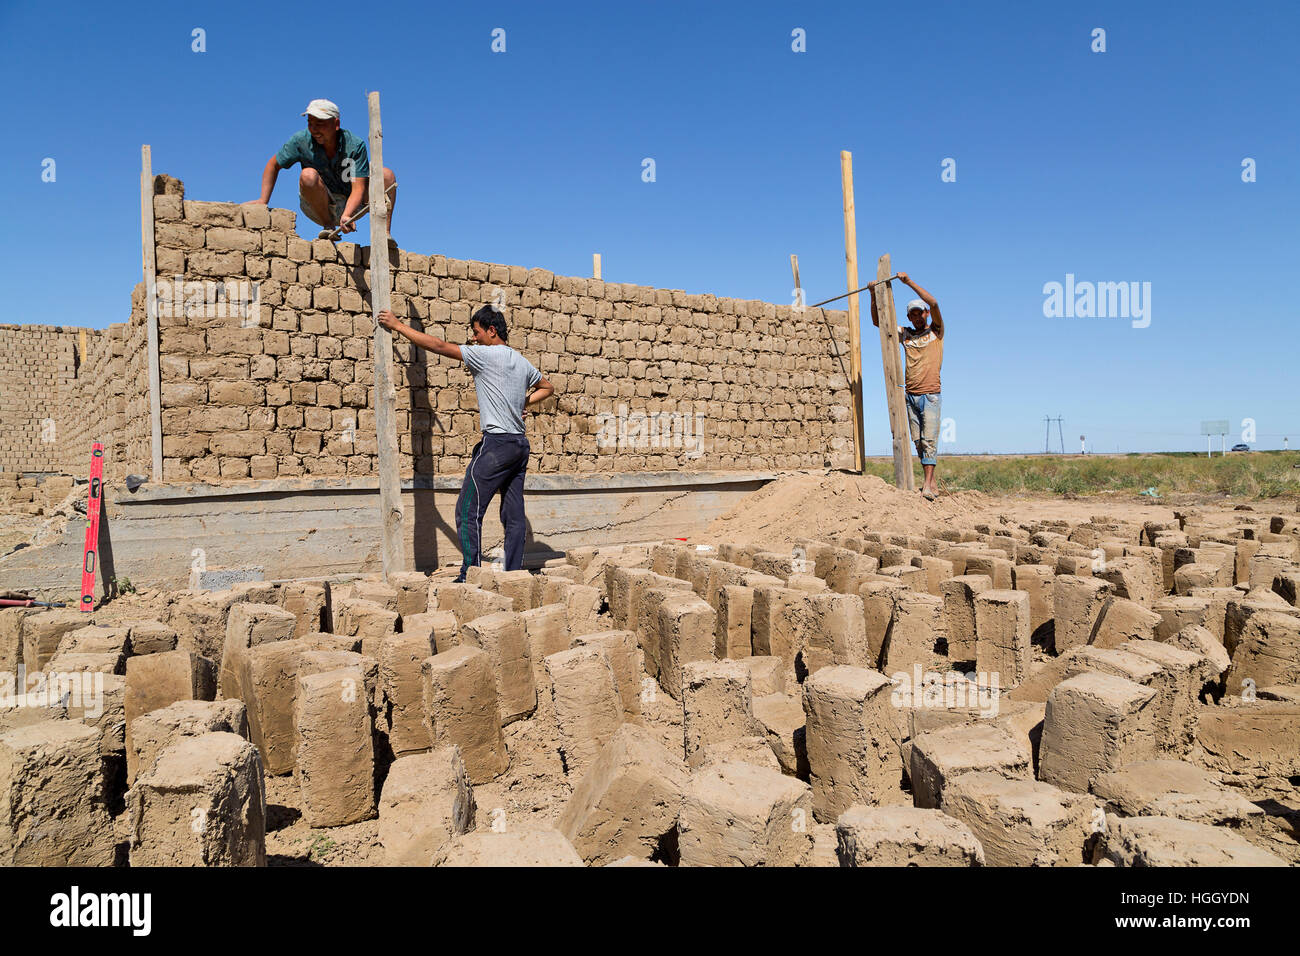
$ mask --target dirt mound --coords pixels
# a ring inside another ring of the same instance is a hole
[[[788,546],[796,537],[831,538],[855,535],[865,530],[918,533],[935,526],[971,519],[990,505],[984,493],[970,491],[941,494],[934,502],[923,499],[918,492],[902,492],[878,477],[833,473],[789,475],[775,480],[750,495],[710,525],[707,538],[736,543],[756,543],[775,548]]]

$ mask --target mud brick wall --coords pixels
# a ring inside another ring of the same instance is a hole
[[[495,299],[504,305],[511,343],[554,383],[558,395],[525,417],[533,472],[576,473],[659,470],[759,470],[852,466],[847,314],[566,276],[543,270],[396,251],[391,255],[393,312],[433,335],[464,343],[472,311]],[[158,175],[155,199],[164,481],[374,474],[377,468],[368,246],[298,238],[293,210],[185,200],[181,182]],[[133,289],[129,321],[88,333],[86,355],[78,355],[78,330],[0,325],[0,398],[7,426],[0,438],[0,471],[45,470],[84,474],[92,440],[105,442],[107,477],[149,473],[151,460],[144,289],[142,282]],[[461,473],[480,435],[472,379],[461,364],[422,352],[400,338],[394,344],[401,476]],[[215,295],[256,290],[257,310],[238,310]],[[57,440],[41,448],[39,422],[48,415],[56,420]]]
[[[557,397],[525,417],[534,471],[580,473],[623,471],[848,467],[852,457],[847,314],[631,285],[555,275],[551,271],[396,251],[392,261],[394,313],[435,336],[464,343],[472,310],[503,295],[512,345],[556,385]],[[165,480],[323,475],[369,475],[376,471],[369,247],[297,238],[293,210],[184,200],[180,188],[154,198],[159,279],[181,278],[187,299],[201,282],[257,282],[258,317],[215,315],[213,307],[171,308],[160,319]],[[422,352],[400,338],[395,341],[396,388],[402,475],[462,472],[478,436],[477,408],[471,379],[461,364]],[[638,431],[638,415],[657,416],[655,424],[677,428],[675,444]],[[626,413],[620,448],[618,415]]]

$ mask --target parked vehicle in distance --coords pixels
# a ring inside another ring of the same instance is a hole
[[[1238,443],[1231,447],[1230,451],[1235,452],[1250,452],[1250,445],[1243,443]]]

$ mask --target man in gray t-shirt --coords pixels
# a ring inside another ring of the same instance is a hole
[[[524,433],[523,413],[527,405],[536,405],[555,393],[552,384],[525,358],[506,344],[508,332],[503,311],[485,305],[472,315],[470,327],[471,344],[460,346],[415,330],[399,322],[390,310],[379,314],[379,323],[420,347],[441,355],[463,361],[474,380],[480,416],[482,438],[473,451],[456,507],[457,530],[462,553],[462,565],[458,581],[463,581],[468,568],[481,560],[481,521],[494,494],[501,492],[500,516],[505,532],[505,570],[521,569],[526,527],[523,488],[530,448]]]

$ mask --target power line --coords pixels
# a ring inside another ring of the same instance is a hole
[[[1046,425],[1044,454],[1050,453],[1050,425],[1054,420],[1058,425],[1058,437],[1060,442],[1061,454],[1065,454],[1063,434],[1062,417],[1058,415],[1056,418],[1045,416],[1045,421]]]

